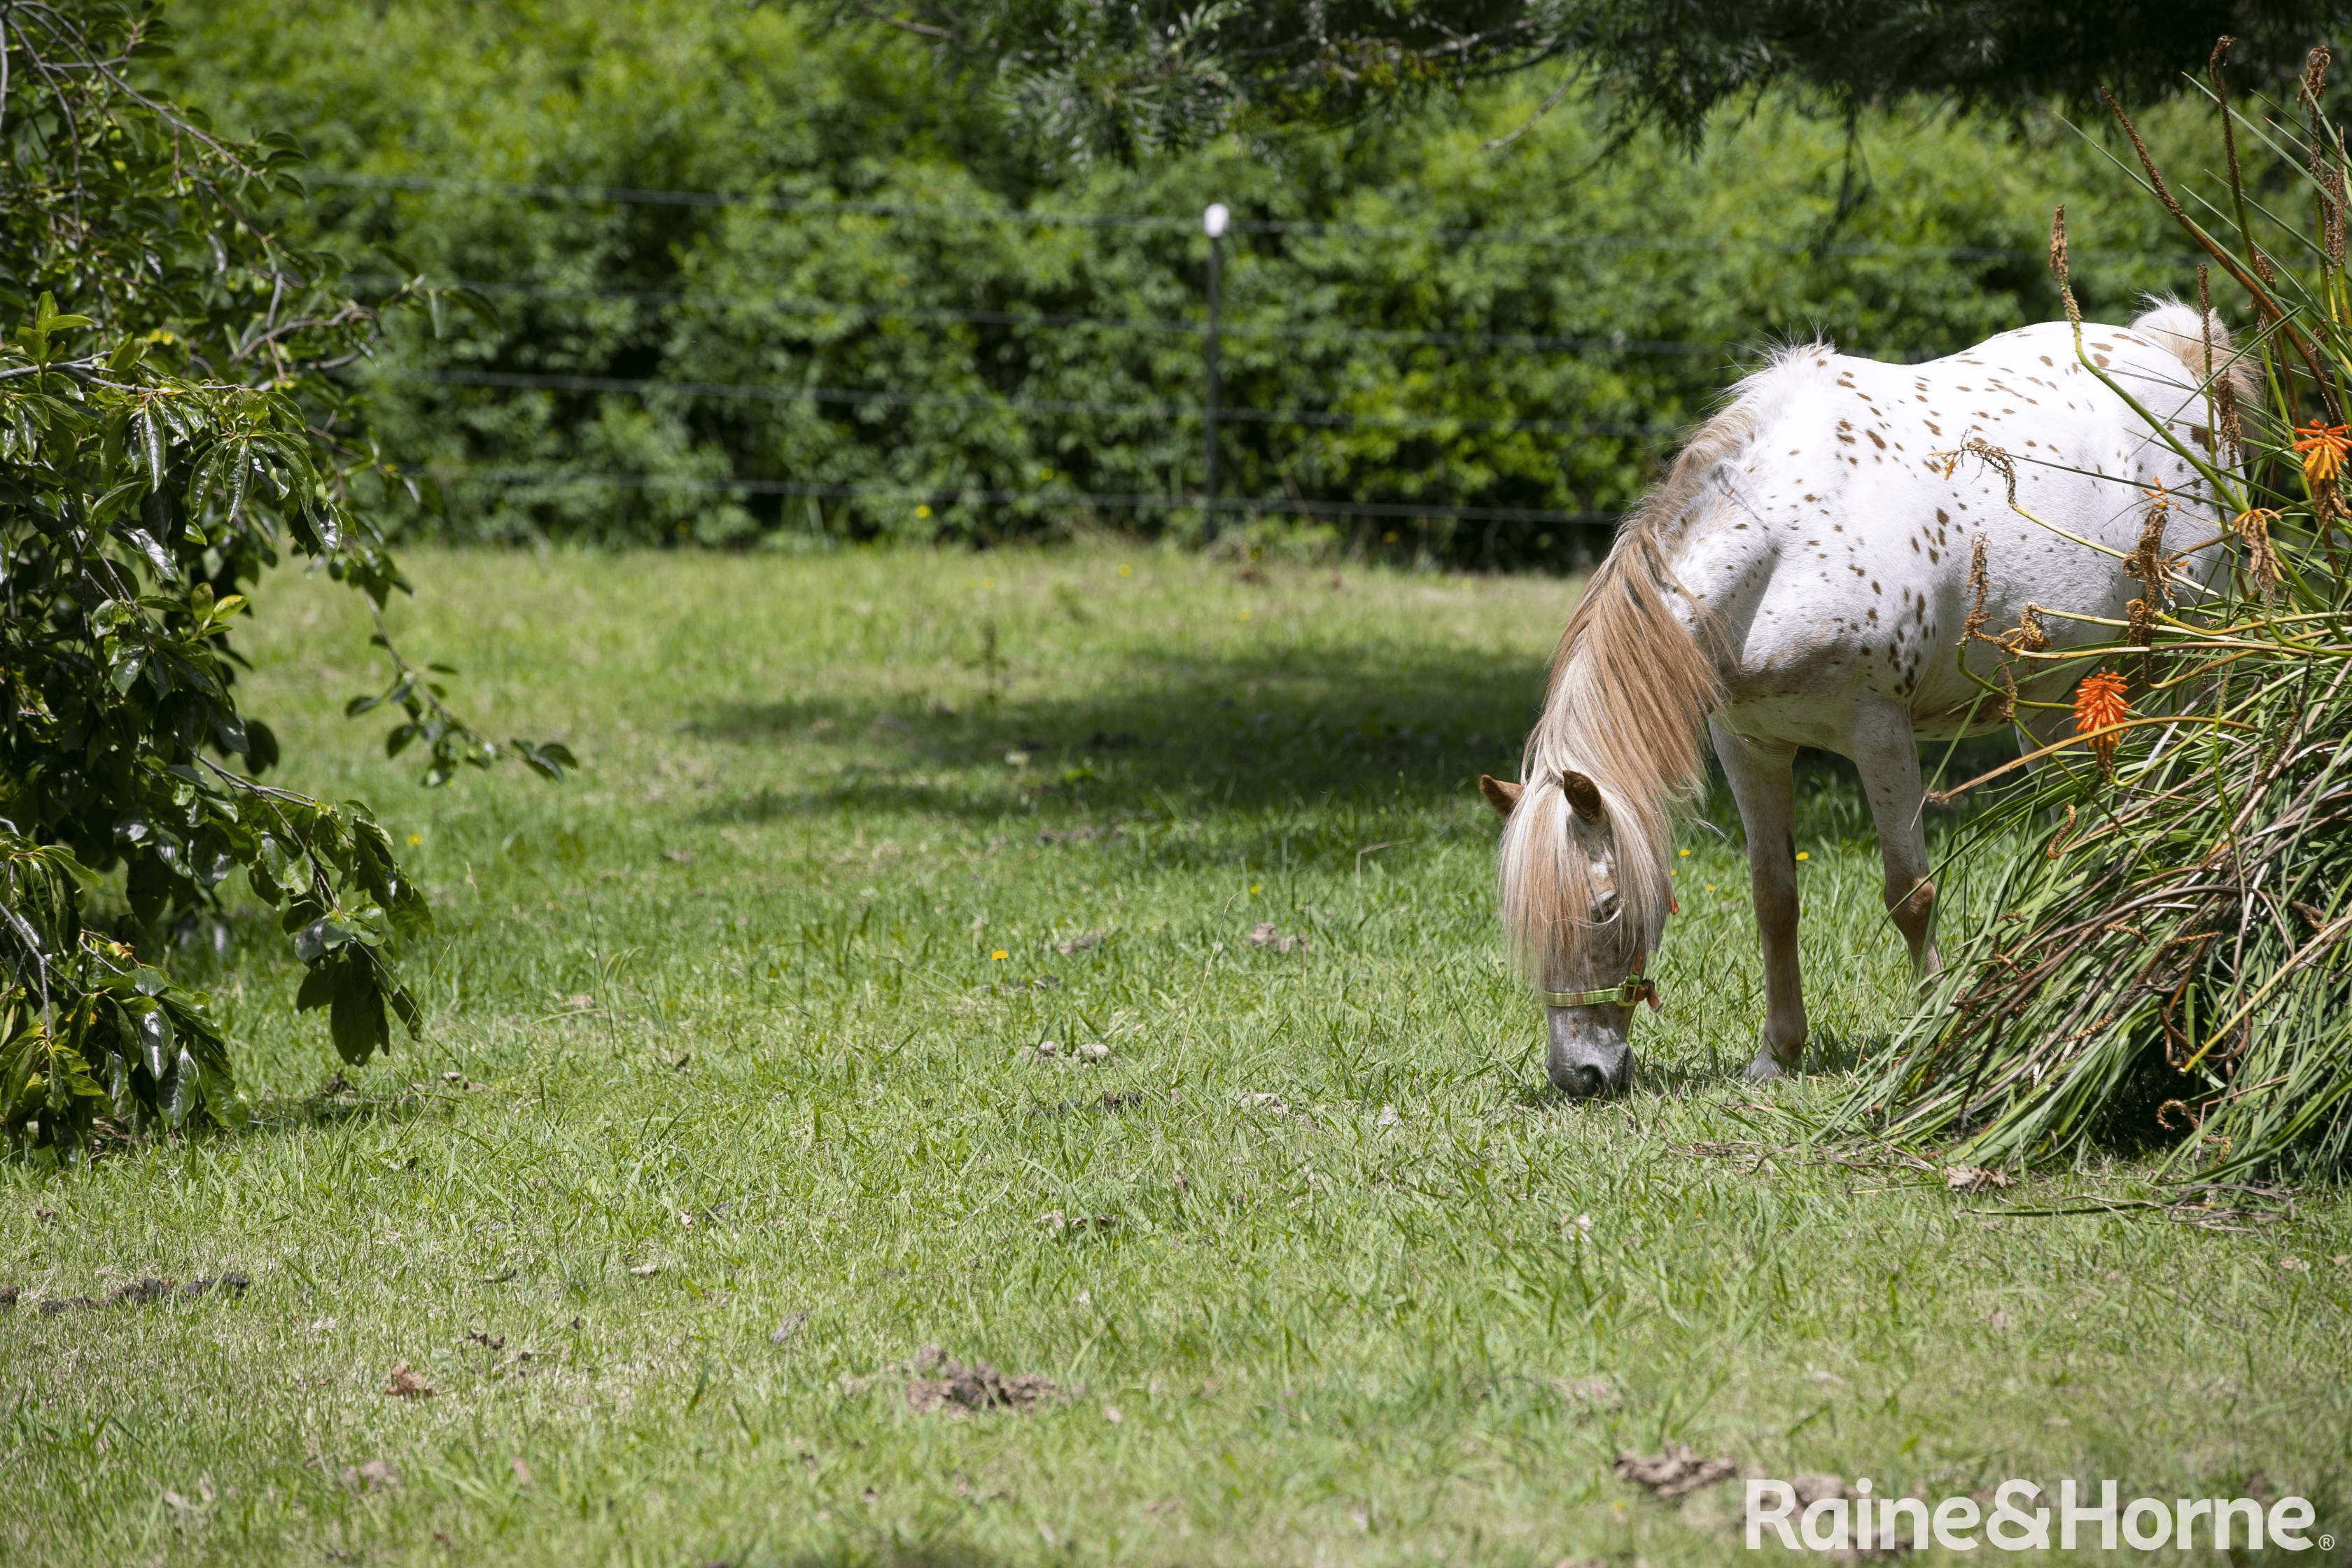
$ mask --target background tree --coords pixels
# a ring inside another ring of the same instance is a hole
[[[1695,155],[1647,132],[1615,150],[1604,106],[1571,101],[1500,157],[1481,147],[1528,121],[1553,84],[1538,74],[1484,85],[1354,133],[1283,137],[1272,156],[1235,137],[1139,163],[1045,170],[997,101],[930,68],[923,38],[890,28],[838,27],[824,5],[541,0],[524,8],[414,0],[388,13],[364,0],[174,0],[184,47],[158,68],[179,94],[242,126],[300,125],[316,160],[283,231],[355,258],[385,249],[494,300],[499,322],[405,312],[353,371],[387,453],[442,482],[444,513],[397,504],[375,521],[472,540],[812,549],[839,539],[996,541],[1103,528],[1198,536],[1178,502],[1202,478],[1202,206],[1224,202],[1222,460],[1229,495],[1307,505],[1248,523],[1253,542],[1496,567],[1573,565],[1639,496],[1684,429],[1770,343],[1816,333],[1876,358],[1932,358],[2057,310],[2042,259],[2049,203],[2063,198],[2084,242],[2076,293],[2095,315],[2129,314],[2141,292],[2192,289],[2193,263],[2105,149],[2040,110],[2007,120],[1897,104],[1855,121],[1875,191],[1839,217],[1845,129],[1779,90]],[[2142,121],[2160,156],[2188,155],[2192,105],[2176,100]],[[1312,509],[1361,504],[1391,514],[1333,519]],[[1455,521],[1449,507],[1516,513]]]
[[[373,308],[337,291],[338,260],[282,244],[254,215],[257,202],[299,195],[290,138],[241,143],[215,134],[205,116],[135,86],[140,62],[167,47],[170,34],[151,0],[91,0],[75,5],[0,4],[0,1127],[71,1155],[100,1115],[173,1126],[239,1113],[226,1045],[202,995],[173,984],[159,963],[172,936],[238,871],[273,906],[308,972],[297,1005],[328,1008],[336,1048],[355,1064],[389,1044],[387,1011],[415,1030],[418,1009],[401,983],[395,953],[431,926],[425,903],[363,804],[328,804],[257,781],[278,758],[272,732],[238,710],[232,633],[255,584],[286,545],[381,605],[405,584],[359,509],[362,489],[400,482],[368,440],[361,409],[328,374],[365,353],[386,303],[443,308],[445,294],[402,286]],[[392,669],[388,689],[352,705],[402,710],[389,749],[422,745],[431,784],[500,752],[442,706],[443,688],[378,636]],[[550,777],[571,763],[562,747],[510,744]],[[91,911],[120,901],[120,916],[100,930]]]
[[[2352,17],[2347,0],[1475,0],[1438,5],[1404,0],[919,0],[894,9],[859,0],[847,12],[929,37],[953,66],[994,79],[1045,146],[1075,162],[1185,145],[1257,122],[1345,122],[1442,88],[1560,62],[1567,75],[1552,102],[1579,84],[1606,100],[1621,131],[1656,125],[1695,146],[1710,114],[1777,85],[1810,86],[1847,113],[1870,101],[1920,93],[1968,104],[2012,110],[2055,97],[2089,104],[2101,85],[2140,101],[2177,90],[2182,73],[2201,68],[2217,37],[2233,35],[2240,68],[2275,75],[2300,62],[2304,49]]]

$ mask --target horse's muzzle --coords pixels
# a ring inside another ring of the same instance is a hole
[[[1546,1071],[1554,1087],[1574,1098],[1600,1098],[1625,1093],[1632,1088],[1633,1060],[1630,1044],[1622,1026],[1612,1028],[1594,1018],[1596,1014],[1629,1014],[1630,1008],[1549,1008]]]

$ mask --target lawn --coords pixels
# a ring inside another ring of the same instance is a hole
[[[1739,1558],[1735,1485],[1661,1502],[1610,1473],[1616,1453],[1678,1441],[1782,1475],[1816,1471],[1942,1497],[2018,1478],[2114,1477],[2126,1496],[2303,1492],[2340,1536],[2352,1507],[2352,1214],[2326,1194],[2234,1229],[2084,1205],[2148,1191],[2128,1164],[1970,1194],[1889,1160],[1809,1152],[1796,1130],[1885,1037],[1908,989],[1859,797],[1825,767],[1802,782],[1806,963],[1822,1077],[1762,1092],[1739,1081],[1761,1003],[1735,816],[1718,798],[1691,829],[1634,1096],[1566,1104],[1543,1089],[1535,1008],[1502,967],[1489,900],[1494,825],[1474,780],[1510,770],[1571,584],[1268,564],[1259,575],[1137,545],[1049,553],[787,556],[417,554],[403,646],[462,666],[455,699],[489,729],[568,742],[586,768],[560,787],[507,770],[427,794],[341,705],[376,679],[349,595],[289,575],[267,587],[247,704],[279,726],[295,784],[372,799],[431,888],[443,942],[419,969],[427,1037],[341,1074],[271,921],[247,908],[182,960],[234,1022],[253,1124],[244,1133],[139,1142],[83,1171],[0,1162],[0,1388],[7,1401],[0,1557],[12,1564],[1320,1563],[1714,1563]],[[923,1347],[1055,1384],[1029,1409],[930,1409]],[[125,1283],[233,1272],[249,1287],[107,1303]]]

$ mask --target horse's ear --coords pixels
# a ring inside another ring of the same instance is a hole
[[[1561,773],[1561,785],[1571,808],[1577,815],[1597,822],[1604,817],[1605,810],[1601,792],[1590,777],[1572,769],[1564,769]]]
[[[1501,780],[1482,773],[1478,785],[1480,792],[1497,815],[1507,820],[1515,809],[1522,795],[1522,786],[1518,784]]]

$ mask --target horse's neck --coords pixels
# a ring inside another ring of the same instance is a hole
[[[1701,616],[1676,584],[1668,555],[1639,539],[1627,538],[1588,588],[1589,601],[1573,619],[1531,760],[1554,781],[1568,768],[1588,774],[1599,785],[1612,820],[1621,886],[1630,877],[1643,884],[1645,903],[1656,902],[1675,805],[1687,793],[1704,763],[1697,741],[1708,712],[1719,697],[1720,680],[1699,626]]]

